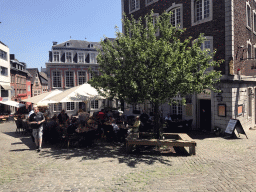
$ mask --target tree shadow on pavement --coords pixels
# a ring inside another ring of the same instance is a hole
[[[41,157],[52,157],[58,159],[62,159],[69,160],[76,157],[81,157],[81,161],[94,160],[105,158],[113,158],[118,159],[119,163],[123,163],[127,164],[127,166],[135,168],[136,164],[143,163],[150,165],[156,162],[171,166],[171,159],[163,158],[166,156],[171,157],[184,156],[188,155],[181,152],[161,154],[160,152],[154,149],[154,147],[141,147],[137,148],[129,154],[127,154],[124,143],[116,143],[98,142],[92,146],[85,148],[74,148],[64,149],[57,147],[52,147],[44,150],[40,153]]]
[[[191,131],[186,134],[191,137],[193,139],[197,139],[201,140],[211,138],[216,138],[220,136],[217,136],[213,133],[209,132],[197,131]]]

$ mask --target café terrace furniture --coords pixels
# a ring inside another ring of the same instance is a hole
[[[189,148],[189,153],[190,155],[194,155],[196,154],[195,150],[196,144],[196,142],[190,138],[187,134],[183,133],[165,133],[162,135],[166,138],[164,139],[140,139],[139,137],[139,133],[132,133],[134,134],[130,134],[126,139],[126,150],[128,153],[131,152],[132,148],[134,145],[155,146],[161,147],[162,146],[168,146],[184,148],[187,147]]]

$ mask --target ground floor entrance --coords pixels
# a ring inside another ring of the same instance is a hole
[[[203,99],[199,100],[200,107],[198,108],[200,109],[199,111],[200,119],[199,117],[200,125],[200,130],[212,131],[211,130],[211,100],[206,100]]]

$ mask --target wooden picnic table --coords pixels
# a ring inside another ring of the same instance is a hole
[[[196,144],[196,142],[190,138],[187,134],[183,133],[166,133],[162,135],[167,139],[139,139],[138,135],[140,134],[133,133],[126,138],[126,148],[127,152],[130,152],[133,146],[136,145],[145,145],[164,146],[183,147],[189,147],[189,153],[190,155],[194,155],[196,154],[195,150]]]

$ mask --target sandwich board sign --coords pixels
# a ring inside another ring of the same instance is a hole
[[[233,134],[235,129],[237,130],[238,134],[245,134],[246,138],[248,139],[248,138],[244,130],[243,129],[243,128],[239,120],[235,119],[230,119],[230,120],[226,128],[225,133],[233,135],[231,134]]]

